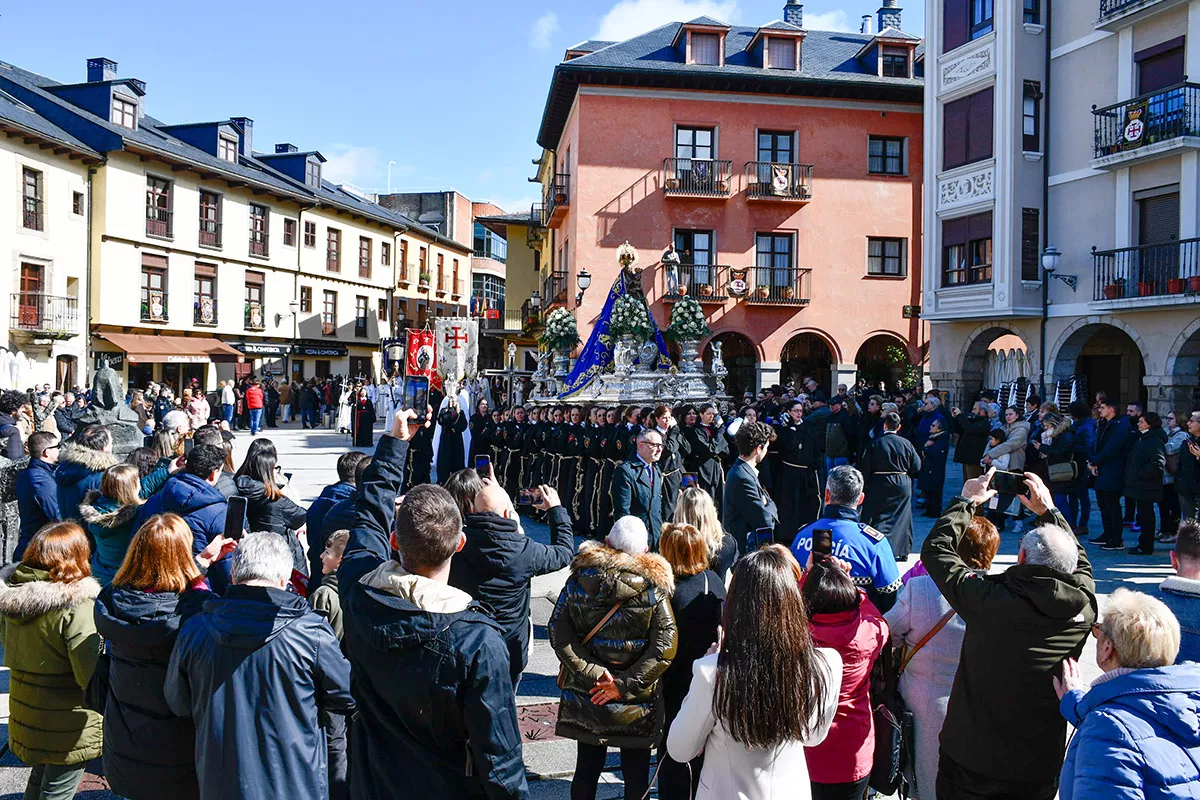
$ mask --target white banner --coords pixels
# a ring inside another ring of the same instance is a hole
[[[457,388],[465,381],[474,377],[477,371],[478,345],[478,320],[463,318],[450,318],[434,320],[438,359],[437,370],[445,382],[447,394],[457,393]]]

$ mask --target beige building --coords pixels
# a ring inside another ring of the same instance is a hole
[[[36,114],[31,107],[0,91],[0,185],[8,188],[0,194],[0,225],[3,229],[3,268],[9,276],[8,324],[0,330],[0,348],[12,357],[23,352],[29,364],[23,375],[0,374],[0,385],[21,389],[47,384],[62,390],[86,382],[86,286],[89,177],[101,160],[101,155],[65,130]]]
[[[922,317],[932,322],[930,360],[932,383],[951,391],[958,403],[1019,375],[1064,400],[1103,391],[1124,401],[1142,401],[1158,412],[1195,407],[1200,359],[1200,208],[1200,86],[1185,79],[1200,74],[1200,0],[1083,0],[1054,3],[1034,1],[993,4],[951,0],[927,3],[925,179],[925,289]],[[997,352],[996,341],[1025,349],[1025,358],[1007,359]]]

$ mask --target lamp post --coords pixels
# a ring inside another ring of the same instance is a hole
[[[283,318],[287,316],[291,317],[293,321],[293,347],[295,341],[298,337],[298,315],[300,308],[300,304],[298,300],[294,299],[288,302],[289,311],[285,314],[281,313],[275,313],[275,323],[277,328],[281,323]],[[285,377],[290,377],[291,371],[291,359],[289,350],[289,357],[287,361],[288,367],[288,373]]]
[[[517,348],[515,343],[509,342],[507,347],[508,363],[507,369],[508,379],[508,405],[509,409],[513,408],[515,395],[514,379],[515,363]]]
[[[581,269],[577,276],[577,284],[579,289],[575,299],[575,304],[576,308],[580,307],[586,290],[590,287],[591,281],[591,274],[585,269]]]
[[[1077,276],[1073,274],[1061,274],[1056,272],[1061,260],[1061,254],[1055,246],[1049,245],[1044,251],[1041,257],[1043,270],[1047,276],[1059,279],[1075,291],[1077,286]]]

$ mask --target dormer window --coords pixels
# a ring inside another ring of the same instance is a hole
[[[881,57],[881,77],[907,78],[911,77],[910,64],[910,50],[906,47],[897,47],[883,46]]]
[[[232,137],[220,136],[218,139],[218,155],[221,159],[231,163],[237,163],[238,158],[237,149],[237,140]]]
[[[691,43],[691,63],[701,65],[711,65],[716,66],[720,65],[720,35],[713,33],[691,33],[690,37]]]
[[[315,159],[309,159],[306,163],[306,184],[313,188],[321,188],[321,163]]]
[[[767,39],[767,68],[772,69],[787,69],[792,70],[796,69],[796,41],[792,38],[775,37]]]
[[[114,94],[112,100],[111,123],[130,129],[137,129],[137,102],[128,98]]]

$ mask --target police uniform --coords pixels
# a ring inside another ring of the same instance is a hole
[[[889,541],[882,533],[859,520],[857,510],[843,506],[827,505],[821,518],[801,529],[792,544],[791,551],[801,565],[806,565],[811,551],[814,529],[832,529],[833,556],[851,565],[851,578],[856,585],[865,590],[872,601],[882,612],[891,608],[902,585],[895,559]]]

